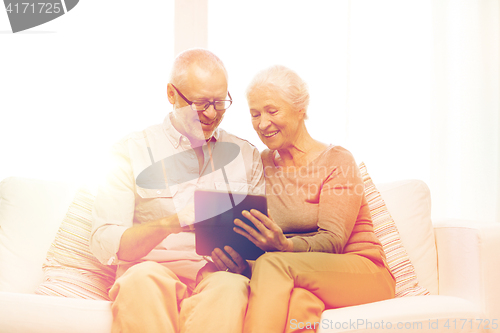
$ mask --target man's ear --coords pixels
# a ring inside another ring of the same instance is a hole
[[[169,102],[173,105],[175,105],[176,99],[175,94],[176,96],[176,92],[174,88],[171,83],[168,83],[167,88],[167,94]]]

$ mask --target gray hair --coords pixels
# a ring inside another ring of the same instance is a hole
[[[198,48],[192,48],[194,49],[189,49],[182,52],[175,58],[170,75],[169,82],[173,84],[180,89],[182,88],[187,80],[187,72],[191,65],[195,64],[204,69],[209,70],[215,70],[219,69],[223,71],[227,80],[228,75],[223,62],[214,54],[206,49]]]
[[[303,109],[305,112],[305,119],[307,119],[307,110],[309,103],[310,96],[306,82],[302,80],[296,72],[282,65],[275,65],[261,71],[253,78],[246,91],[246,95],[247,99],[254,90],[264,87],[269,88],[276,92],[280,97],[297,111]]]

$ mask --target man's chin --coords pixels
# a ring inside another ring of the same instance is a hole
[[[203,134],[204,132],[204,137],[206,141],[210,139],[213,135],[214,131],[213,130],[211,131],[204,131]]]

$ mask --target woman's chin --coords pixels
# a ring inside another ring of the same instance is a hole
[[[280,148],[280,145],[278,141],[276,140],[270,140],[264,139],[264,141],[261,137],[261,141],[268,147],[268,149],[272,150],[276,150]]]

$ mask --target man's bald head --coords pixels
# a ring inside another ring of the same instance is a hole
[[[195,65],[207,71],[214,71],[221,70],[224,74],[227,81],[228,77],[227,72],[223,63],[215,54],[205,49],[195,48],[197,49],[190,49],[182,52],[175,58],[170,76],[170,83],[174,84],[178,89],[183,89],[188,79],[189,70],[191,66]]]

